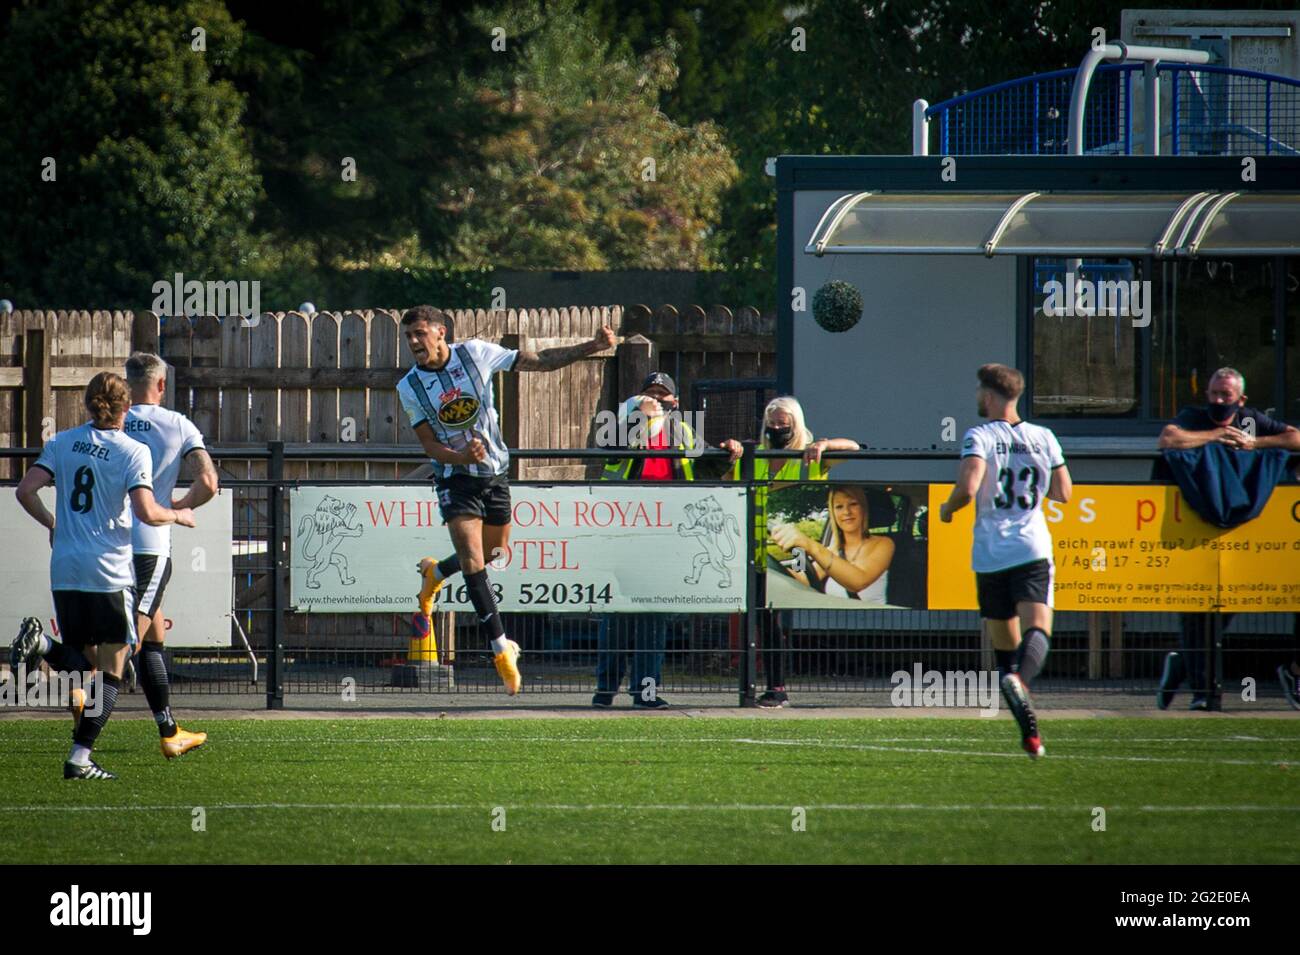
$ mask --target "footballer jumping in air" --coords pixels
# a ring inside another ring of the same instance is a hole
[[[1044,497],[1065,504],[1071,496],[1072,482],[1057,438],[1051,430],[1021,420],[1016,405],[1025,385],[1020,371],[1001,364],[987,364],[978,369],[978,414],[989,421],[965,432],[957,481],[949,498],[940,508],[940,520],[946,523],[973,499],[977,505],[971,565],[976,575],[979,608],[995,652],[1002,694],[1018,724],[1024,749],[1034,759],[1045,753],[1027,687],[1042,669],[1049,650],[1052,622],[1054,564],[1051,539],[1042,510]]]
[[[426,584],[421,593],[421,605],[429,604],[448,576],[462,571],[471,601],[490,642],[496,668],[509,695],[518,693],[523,682],[517,665],[521,648],[504,633],[484,556],[507,552],[512,519],[508,475],[509,453],[502,438],[493,398],[493,374],[502,371],[553,371],[614,346],[613,329],[604,325],[590,342],[535,352],[508,349],[477,339],[449,344],[446,316],[432,306],[419,306],[406,311],[400,323],[416,364],[397,384],[398,395],[421,444],[431,460],[440,510],[449,530],[456,553],[440,561],[426,557],[418,565]]]
[[[153,467],[148,448],[121,432],[130,402],[126,381],[111,372],[101,372],[91,380],[84,397],[92,421],[54,435],[17,487],[16,498],[27,513],[50,531],[51,552],[50,575],[54,606],[62,643],[54,643],[37,628],[25,626],[11,649],[11,665],[29,665],[41,654],[56,670],[98,670],[95,703],[76,724],[71,752],[64,766],[64,779],[115,779],[91,759],[92,749],[113,711],[125,663],[137,642],[134,574],[132,564],[132,517],[147,524],[195,526],[192,510],[158,505],[153,494]],[[56,515],[51,515],[38,497],[38,491],[51,483],[56,487]]]

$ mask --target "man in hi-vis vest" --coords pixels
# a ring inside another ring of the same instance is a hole
[[[592,700],[593,707],[611,707],[625,672],[627,650],[633,651],[629,687],[634,707],[659,710],[669,705],[657,692],[662,684],[662,664],[670,615],[653,613],[621,614],[611,635],[611,617],[607,614],[600,622],[598,637],[597,690]],[[709,446],[674,412],[679,409],[675,381],[663,372],[649,374],[638,394],[625,401],[619,411],[620,423],[628,427],[628,447],[649,449],[705,450]],[[602,480],[661,481],[689,481],[722,478],[743,451],[738,442],[730,441],[723,445],[732,455],[729,461],[694,458],[607,458]]]

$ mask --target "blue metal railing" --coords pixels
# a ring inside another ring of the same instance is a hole
[[[1300,155],[1300,80],[1247,70],[1215,66],[1163,63],[1156,65],[1162,92],[1161,151],[1173,154],[1226,155]],[[929,106],[924,116],[938,127],[939,154],[1067,154],[1070,97],[1077,70],[1070,68],[1006,81]],[[1143,70],[1140,63],[1104,64],[1096,72],[1088,95],[1084,137],[1084,152],[1132,155],[1144,138],[1134,135],[1135,103],[1141,99],[1141,86],[1133,80]]]

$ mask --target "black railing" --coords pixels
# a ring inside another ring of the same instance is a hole
[[[235,595],[231,612],[239,629],[228,650],[170,650],[177,693],[248,695],[250,686],[264,693],[267,708],[284,707],[286,695],[337,693],[341,676],[351,676],[356,690],[372,693],[453,692],[460,700],[497,692],[497,681],[472,619],[457,626],[455,688],[394,680],[390,661],[403,657],[409,624],[402,614],[349,615],[293,613],[288,605],[289,532],[286,488],[372,484],[425,486],[429,479],[285,478],[285,463],[321,461],[428,461],[420,449],[405,447],[297,445],[274,442],[264,446],[215,446],[208,449],[217,460],[266,460],[266,477],[222,482],[234,494]],[[928,669],[983,670],[990,664],[974,611],[865,609],[781,612],[794,619],[789,645],[781,649],[790,692],[824,702],[852,693],[868,703],[888,703],[891,674],[924,659]],[[1123,648],[1103,647],[1096,634],[1098,613],[1058,612],[1051,658],[1036,690],[1068,702],[1086,703],[1104,692],[1111,702],[1153,692],[1165,652],[1176,648],[1177,614],[1106,614],[1126,626]],[[761,575],[750,558],[746,578],[747,611],[742,614],[669,614],[664,616],[665,693],[736,694],[742,707],[755,704],[764,674],[761,628],[770,624],[772,612],[760,607]],[[593,655],[646,638],[633,614],[509,614],[509,632],[526,648],[526,692],[557,695],[594,692]],[[1264,686],[1260,661],[1278,655],[1274,640],[1225,643],[1221,617],[1214,615],[1205,635],[1206,690],[1217,709],[1227,680],[1251,674]],[[588,449],[519,449],[511,454],[519,459],[698,458],[717,461],[727,452],[633,451]],[[826,460],[958,461],[955,451],[868,449],[824,454]],[[1242,615],[1234,628],[1268,638],[1291,635],[1287,613]],[[739,483],[752,488],[755,460],[799,458],[799,452],[763,450],[746,441]],[[1072,451],[1071,459],[1154,460],[1155,450],[1087,450]],[[755,494],[747,494],[746,553],[754,554]],[[254,682],[232,674],[250,652],[260,669]],[[0,449],[0,458],[35,458],[40,449]],[[522,482],[548,486],[589,484],[583,480]],[[737,487],[737,481],[700,481],[704,485]],[[642,644],[631,655],[656,653]]]

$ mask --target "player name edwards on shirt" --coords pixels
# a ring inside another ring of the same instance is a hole
[[[976,496],[976,517],[972,553],[972,569],[982,573],[995,572],[1052,556],[1052,543],[1042,508],[1051,479],[1051,471],[1065,463],[1058,439],[1050,429],[1021,421],[1013,425],[1005,421],[990,421],[967,430],[963,440],[961,457],[978,456],[986,461],[986,469]]]

